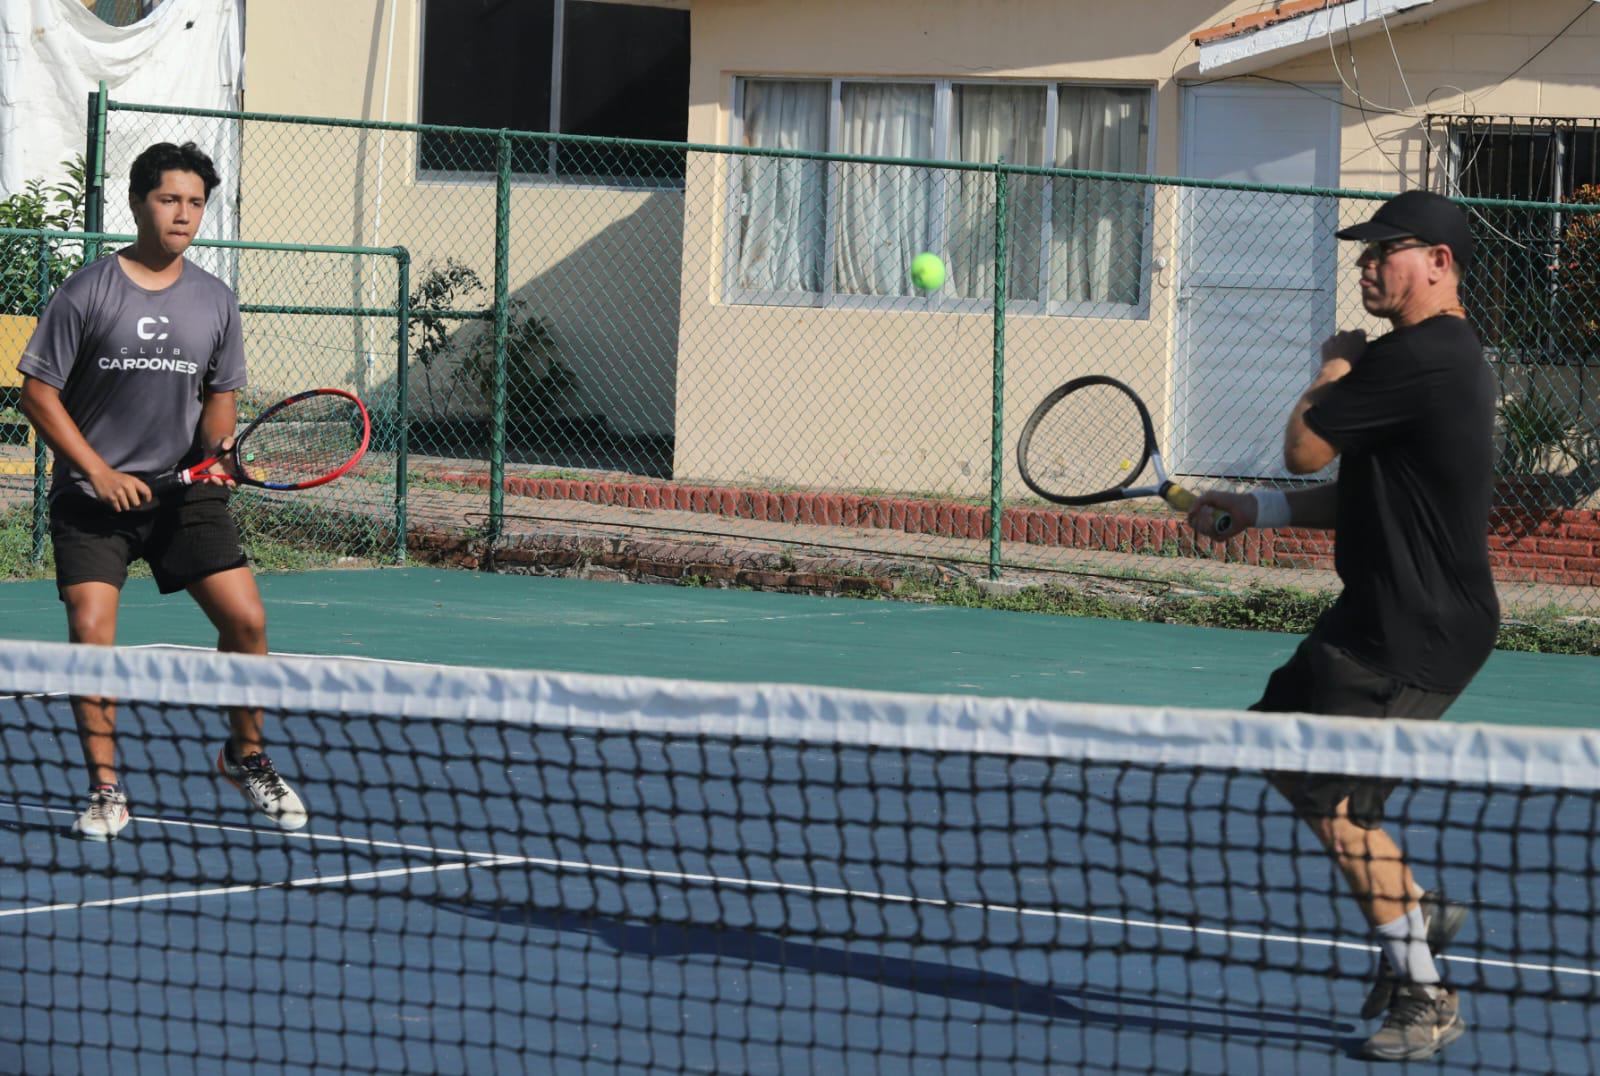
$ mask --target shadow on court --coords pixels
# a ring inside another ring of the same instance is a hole
[[[588,935],[617,953],[653,959],[708,958],[865,982],[874,990],[897,990],[1009,1011],[1026,1016],[1127,1030],[1137,1029],[1190,1036],[1239,1037],[1257,1041],[1285,1041],[1301,1047],[1323,1047],[1359,1056],[1355,1026],[1344,1021],[1264,1008],[1230,1008],[1186,1002],[1166,1002],[1148,996],[1052,986],[997,972],[923,960],[852,951],[758,931],[651,922],[490,903],[433,900],[439,910],[510,926]],[[1129,1014],[1127,1010],[1151,1010],[1147,1015]]]

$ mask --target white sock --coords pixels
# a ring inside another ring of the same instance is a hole
[[[1441,979],[1426,941],[1426,927],[1420,907],[1413,907],[1406,916],[1377,927],[1382,947],[1393,970],[1400,979],[1420,984],[1438,984]]]

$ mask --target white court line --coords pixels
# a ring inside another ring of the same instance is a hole
[[[345,836],[334,834],[319,834],[300,831],[289,832],[261,827],[198,822],[184,819],[169,819],[134,815],[132,821],[171,827],[251,835],[268,835],[289,840],[322,842],[355,845],[368,848],[487,859],[498,858],[499,853],[440,848],[424,845]],[[7,807],[55,815],[76,816],[79,812],[75,810],[17,801],[8,802],[0,801],[0,808]]]
[[[459,667],[441,663],[409,661],[399,659],[381,658],[359,655],[332,655],[325,653],[305,653],[273,650],[269,652],[268,657],[284,657],[324,659],[394,665],[401,665],[422,668],[440,668],[451,669]],[[215,648],[191,644],[149,643],[145,644],[131,644],[125,649],[169,650],[204,653],[214,652]]]
[[[635,628],[670,627],[698,624],[736,624],[825,619],[845,619],[867,615],[910,615],[932,611],[933,607],[919,608],[892,613],[886,608],[882,610],[859,610],[851,612],[820,612],[728,618],[671,619],[624,622],[620,624],[577,620],[559,622],[558,627],[612,627]],[[268,656],[338,660],[429,668],[453,669],[463,667],[446,663],[413,661],[351,654],[333,654],[271,650]],[[216,648],[194,644],[162,643],[128,644],[127,649],[168,650],[210,653]]]
[[[166,892],[26,908],[0,910],[0,918],[114,906],[173,902],[186,899],[284,889],[319,887],[421,873],[440,873],[468,870],[476,867],[499,865],[491,860],[472,863],[458,863],[357,873],[333,876],[317,876],[272,883],[251,884],[200,890]]]
[[[967,910],[1228,939],[1377,953],[1380,947],[1363,943],[1125,918],[1077,912],[919,896],[729,876],[702,874],[537,857],[430,848],[323,835],[281,834],[287,838],[312,838],[396,848],[412,848],[441,854],[480,857],[475,862],[439,864],[330,876],[313,876],[283,881],[0,910],[0,918],[93,908],[155,903],[282,889],[311,888],[408,875],[462,871],[484,867],[518,866],[726,888],[791,892],[818,896]],[[1543,964],[1447,954],[1438,959],[1455,963],[1600,979],[1600,970],[1566,965]],[[271,830],[229,827],[173,820],[139,819],[166,825],[254,833],[278,833]],[[56,813],[73,813],[59,809],[38,808]]]

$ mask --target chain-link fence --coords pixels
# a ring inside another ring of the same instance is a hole
[[[1253,532],[1213,548],[1155,503],[1064,510],[1030,498],[1015,469],[1015,438],[1028,412],[1051,388],[1081,373],[1107,373],[1126,381],[1150,404],[1170,469],[1193,485],[1295,485],[1278,458],[1284,416],[1315,370],[1318,341],[1338,328],[1387,329],[1362,309],[1352,248],[1333,239],[1337,229],[1369,216],[1383,194],[1249,186],[1091,172],[170,109],[106,101],[92,147],[90,198],[111,206],[136,151],[158,139],[238,146],[238,159],[221,161],[239,236],[410,249],[406,422],[410,525],[487,539],[558,525],[596,534],[675,533],[971,563],[990,573],[1059,569],[1245,582],[1330,583],[1332,536],[1312,531]],[[1502,388],[1500,476],[1491,544],[1508,605],[1589,609],[1600,581],[1600,520],[1594,515],[1596,302],[1600,255],[1594,206],[1470,202],[1480,252],[1463,284],[1464,301]],[[948,277],[936,290],[913,286],[908,265],[923,250],[939,254]],[[380,285],[363,279],[362,302],[388,304]],[[365,341],[393,361],[397,343]]]
[[[239,295],[249,383],[237,399],[241,425],[272,403],[305,387],[342,387],[365,399],[374,423],[373,447],[353,472],[338,483],[298,494],[279,494],[242,487],[234,496],[234,510],[254,560],[272,567],[336,562],[341,556],[392,561],[404,558],[404,424],[397,418],[405,409],[397,343],[408,306],[408,256],[404,250],[213,241],[204,241],[191,251],[190,260],[228,283]],[[46,520],[49,456],[18,409],[21,385],[16,364],[52,291],[86,260],[108,256],[132,237],[123,235],[0,228],[0,539],[8,567],[43,564],[49,553]]]

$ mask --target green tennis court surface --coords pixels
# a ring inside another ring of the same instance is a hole
[[[412,569],[369,572],[337,571],[261,576],[273,651],[494,667],[733,681],[795,682],[864,689],[1033,697],[1052,700],[1239,709],[1255,701],[1268,673],[1292,651],[1298,636],[793,595]],[[1600,663],[1586,657],[1498,652],[1448,716],[1449,720],[1593,727],[1600,693]],[[126,646],[158,643],[209,646],[215,642],[203,617],[186,596],[161,597],[148,580],[133,580],[124,593],[118,640]],[[9,638],[50,641],[64,638],[64,619],[52,582],[0,586],[0,622]]]

